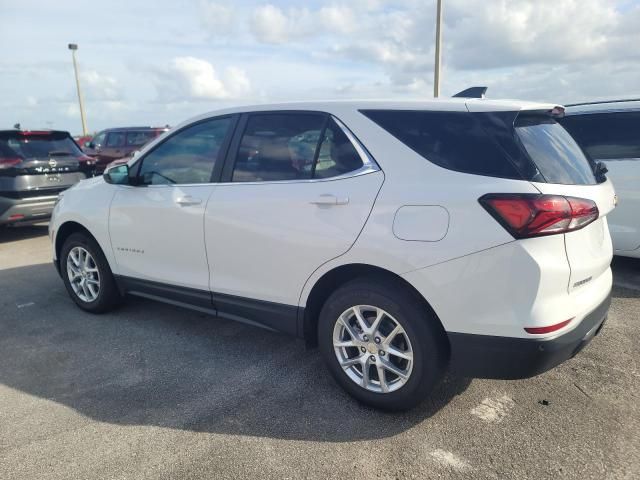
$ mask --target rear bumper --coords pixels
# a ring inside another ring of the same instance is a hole
[[[4,197],[0,197],[0,224],[29,223],[48,220],[51,216],[58,195],[53,196],[37,197],[23,199],[16,199]]]
[[[503,379],[516,379],[532,377],[553,368],[574,356],[592,340],[600,331],[607,317],[611,301],[610,294],[572,330],[563,335],[550,339],[520,338],[478,335],[452,332],[448,333],[451,349],[451,359],[450,368],[453,373],[469,377]]]

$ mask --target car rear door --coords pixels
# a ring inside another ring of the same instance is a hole
[[[322,264],[346,252],[355,241],[366,221],[383,181],[383,174],[362,149],[349,131],[335,119],[325,114],[309,112],[269,112],[245,115],[238,127],[223,174],[223,180],[212,193],[205,214],[205,235],[210,271],[210,284],[216,306],[221,314],[256,317],[260,322],[295,334],[295,317],[300,294],[306,280]]]
[[[112,248],[118,265],[118,272],[131,284],[128,288],[154,289],[159,296],[172,293],[182,296],[184,302],[211,307],[211,298],[209,290],[209,272],[205,250],[203,218],[208,199],[215,187],[215,181],[236,118],[227,116],[209,119],[182,128],[146,153],[131,167],[136,176],[135,185],[119,185],[110,207],[109,228]]]

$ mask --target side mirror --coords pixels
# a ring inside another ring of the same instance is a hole
[[[95,148],[95,144],[91,141],[88,141],[84,143],[84,147],[86,148],[93,149]]]
[[[129,172],[129,167],[126,163],[121,165],[118,165],[108,169],[103,175],[103,177],[106,183],[120,185],[130,185]]]

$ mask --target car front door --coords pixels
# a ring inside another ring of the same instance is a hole
[[[210,270],[210,285],[219,314],[253,319],[278,329],[295,333],[298,300],[305,282],[320,265],[346,252],[355,241],[366,221],[383,181],[383,174],[347,129],[337,119],[325,114],[297,112],[271,112],[244,115],[237,128],[224,169],[221,183],[214,189],[206,209],[204,227]]]
[[[235,117],[226,116],[205,120],[179,130],[140,158],[131,169],[135,185],[118,186],[110,208],[109,227],[112,246],[118,266],[118,271],[130,290],[148,291],[153,287],[159,296],[165,291],[179,295],[188,303],[200,303],[210,307],[209,272],[205,250],[203,218],[208,199],[215,187],[213,182],[221,167],[221,159],[225,154]]]

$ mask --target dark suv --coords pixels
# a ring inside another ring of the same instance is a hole
[[[59,193],[83,179],[93,175],[94,160],[84,154],[67,131],[40,131],[0,130],[0,225],[35,222],[48,219]]]
[[[121,158],[130,156],[134,151],[139,149],[144,145],[169,129],[168,125],[167,127],[128,127],[107,129],[102,131],[95,135],[91,141],[83,145],[85,153],[96,159],[96,173],[102,173],[107,165],[113,161]]]

